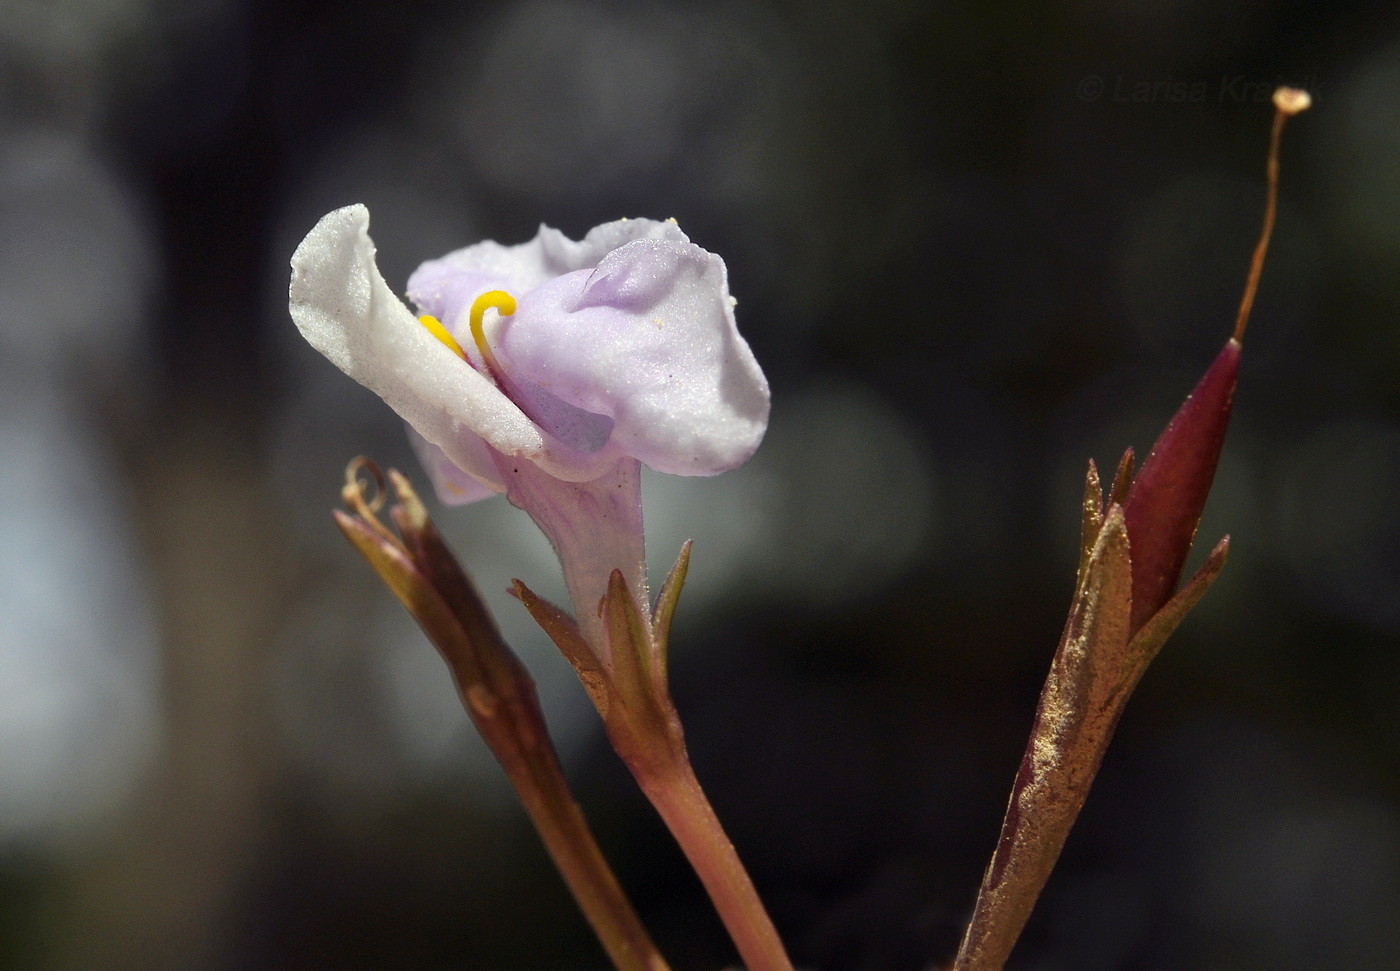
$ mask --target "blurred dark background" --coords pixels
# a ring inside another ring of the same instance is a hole
[[[577,0],[331,4],[261,0],[2,0],[0,16],[0,967],[30,969],[599,969],[605,961],[458,706],[438,658],[329,522],[345,462],[358,453],[413,469],[397,418],[301,343],[285,311],[289,253],[323,212],[368,203],[385,275],[398,290],[418,262],[482,238],[522,242],[542,220],[575,236],[619,215],[675,216],[695,241],[726,258],[742,325],[775,391],[770,437],[750,467],[716,480],[648,480],[654,570],[693,535],[696,563],[681,607],[673,679],[696,765],[800,966],[821,971],[921,971],[951,957],[995,835],[1073,582],[1079,485],[1086,461],[1146,448],[1227,335],[1261,216],[1270,91],[1281,81],[1309,87],[1317,103],[1284,138],[1282,211],[1249,338],[1233,428],[1201,539],[1234,536],[1227,572],[1147,676],[1013,963],[1021,969],[1374,969],[1400,960],[1400,160],[1400,15],[1393,4],[1079,0],[1059,3],[618,3]],[[578,793],[620,875],[677,971],[719,969],[735,959],[695,880],[605,743],[573,675],[503,591],[511,575],[562,597],[547,546],[524,517],[499,499],[437,514],[536,675]]]

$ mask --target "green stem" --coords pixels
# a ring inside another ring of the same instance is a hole
[[[543,722],[533,690],[525,697],[518,696],[499,706],[473,691],[464,699],[471,714],[513,784],[527,812],[571,892],[618,971],[668,971],[668,966],[657,950],[603,856],[571,792],[551,742],[542,734]]]
[[[701,880],[749,971],[792,971],[792,965],[749,876],[702,789],[682,745],[674,758],[657,770],[634,770],[634,774]]]

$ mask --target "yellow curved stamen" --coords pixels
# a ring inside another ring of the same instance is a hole
[[[452,351],[465,360],[466,354],[458,343],[440,322],[434,316],[424,315],[418,318],[421,324],[435,337]]]
[[[483,327],[484,312],[489,308],[494,308],[503,316],[512,316],[516,310],[516,299],[505,291],[493,290],[484,293],[477,297],[470,310],[470,328],[472,336],[487,366],[498,378],[503,373],[485,338]]]

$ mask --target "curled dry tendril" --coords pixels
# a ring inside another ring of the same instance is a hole
[[[368,525],[383,539],[398,548],[403,549],[402,541],[380,520],[377,514],[383,507],[388,495],[388,488],[384,473],[372,460],[364,456],[356,456],[346,467],[342,498],[351,511]],[[374,490],[367,495],[367,483],[364,476],[369,477]]]

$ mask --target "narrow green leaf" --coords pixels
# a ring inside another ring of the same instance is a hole
[[[669,635],[676,605],[686,578],[693,541],[687,540],[681,548],[676,561],[661,588],[653,613],[653,625],[654,657],[658,676],[664,679],[667,671],[669,654]]]
[[[574,669],[596,709],[606,719],[610,697],[608,676],[593,649],[583,637],[573,619],[558,607],[536,594],[519,579],[513,579],[513,590],[532,617],[557,646],[563,656]]]
[[[1117,468],[1108,499],[1109,504],[1123,505],[1126,501],[1134,478],[1135,462],[1135,451],[1130,447],[1125,450]]]
[[[1160,610],[1146,621],[1133,637],[1128,647],[1128,658],[1124,674],[1124,682],[1119,690],[1131,689],[1170,636],[1199,601],[1221,572],[1226,561],[1230,542],[1226,535],[1214,548],[1200,568]]]
[[[615,684],[625,692],[636,686],[647,686],[641,694],[650,696],[653,670],[650,633],[643,619],[642,613],[620,570],[614,569],[610,575],[608,590],[602,605],[605,635],[608,640],[610,664]]]

